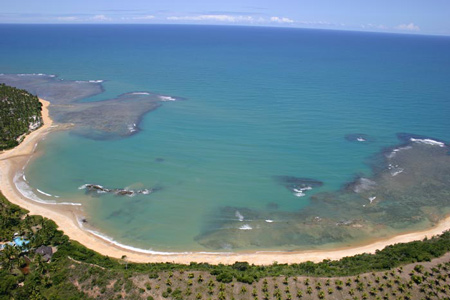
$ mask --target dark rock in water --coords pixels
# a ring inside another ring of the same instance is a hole
[[[156,191],[161,190],[161,188],[159,187],[152,189],[133,190],[125,189],[109,189],[104,187],[100,185],[91,184],[87,184],[79,188],[81,189],[85,188],[87,192],[95,192],[99,194],[106,193],[112,193],[119,196],[133,196],[137,194],[141,194],[146,195]]]
[[[119,189],[117,190],[116,190],[115,194],[123,196],[123,195],[127,195],[130,196],[134,194],[134,191]]]
[[[295,196],[300,197],[305,196],[305,191],[310,190],[317,187],[321,187],[324,183],[321,181],[309,178],[300,178],[292,176],[275,176],[275,178],[279,183],[283,185],[289,190],[294,193]]]
[[[345,137],[346,140],[352,142],[368,142],[372,140],[369,135],[361,133],[355,133],[353,134],[347,134]]]
[[[276,176],[275,178],[280,182],[285,185],[288,186],[309,187],[321,187],[324,183],[321,181],[309,178],[302,178],[291,176]]]
[[[105,193],[110,192],[110,190],[99,185],[91,184],[87,184],[83,187],[88,191],[104,192]]]
[[[164,162],[164,158],[157,158],[156,157],[155,162],[161,163],[162,162]]]

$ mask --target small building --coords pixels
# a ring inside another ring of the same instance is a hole
[[[45,246],[43,245],[39,247],[35,250],[36,255],[37,254],[42,255],[44,261],[49,261],[51,258],[53,254],[53,251],[51,247]]]

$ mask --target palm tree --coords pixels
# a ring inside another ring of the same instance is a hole
[[[9,271],[11,271],[14,267],[14,265],[19,261],[16,261],[20,254],[20,250],[17,248],[8,244],[6,244],[2,252],[4,254],[1,256],[2,260],[2,264],[3,268]]]

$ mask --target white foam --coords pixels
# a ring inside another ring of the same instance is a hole
[[[247,224],[245,224],[241,226],[238,228],[241,230],[252,230],[253,228],[249,225]]]
[[[394,157],[398,152],[411,149],[413,148],[410,146],[406,146],[404,147],[400,147],[393,150],[392,151],[391,153],[386,156],[390,159]]]
[[[84,227],[82,222],[79,217],[78,219],[77,217],[77,222],[80,228],[94,235],[99,238],[115,245],[121,248],[133,251],[134,252],[150,254],[165,255],[189,254],[193,254],[194,252],[171,252],[155,251],[151,249],[144,249],[131,246],[120,243],[116,241],[112,238],[97,231],[88,229]],[[206,254],[228,255],[233,253],[227,252],[195,252],[195,253]]]
[[[137,95],[150,95],[150,93],[148,92],[134,92],[130,94]]]
[[[295,196],[298,197],[302,197],[306,195],[303,191],[298,192],[294,193]]]
[[[238,210],[237,212],[236,210],[235,215],[238,219],[238,220],[242,222],[243,220],[244,222],[244,217]]]
[[[146,195],[150,194],[152,192],[150,190],[146,189],[145,189],[141,191],[141,194]]]
[[[265,220],[265,222],[269,223],[273,223],[274,221],[270,219],[266,219],[268,220]]]
[[[365,142],[366,140],[364,138],[360,137],[359,136],[356,140],[359,142]]]
[[[52,195],[42,191],[38,189],[36,189],[38,192],[42,194],[47,196],[52,197]]]
[[[398,176],[396,175],[400,174],[405,170],[402,168],[397,168],[396,170],[392,170],[391,172],[391,176]]]
[[[82,223],[78,220],[78,223],[80,227],[81,228],[101,239],[102,239],[112,244],[121,248],[129,250],[135,252],[149,254],[165,255],[184,254],[192,254],[192,252],[167,252],[155,251],[151,249],[144,249],[131,246],[120,243],[116,241],[112,238],[94,230],[87,229],[83,227]]]
[[[445,144],[443,142],[435,141],[437,140],[427,139],[420,139],[410,138],[411,141],[416,143],[420,143],[430,145],[442,147],[445,147]]]
[[[24,181],[27,181],[25,175],[23,173],[22,177]]]
[[[357,184],[354,188],[354,192],[359,193],[362,191],[369,190],[373,188],[377,185],[376,182],[373,181],[369,179],[363,177],[359,179],[359,184]]]
[[[21,77],[24,76],[47,76],[54,77],[54,75],[49,75],[42,73],[32,73],[26,74],[22,73],[24,74],[18,74],[16,75]]]
[[[28,199],[38,203],[49,205],[64,205],[79,206],[83,205],[81,203],[63,202],[48,201],[41,199],[34,193],[32,188],[25,182],[19,179],[23,176],[23,173],[19,172],[14,176],[14,177],[13,181],[15,185],[16,188],[22,196]],[[44,192],[40,191],[38,191],[42,193]]]
[[[101,83],[105,81],[103,80],[91,80],[85,81],[87,80],[77,80],[74,82],[79,83]]]
[[[160,95],[159,97],[161,101],[176,101],[175,97],[174,99],[173,97]]]
[[[134,123],[132,124],[127,125],[128,130],[131,134],[132,133],[137,131],[136,126],[138,126]]]

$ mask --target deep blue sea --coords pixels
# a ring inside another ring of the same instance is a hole
[[[0,25],[0,74],[51,74],[67,82],[98,80],[104,92],[83,100],[89,102],[112,99],[129,92],[150,92],[182,99],[161,102],[161,106],[139,117],[133,133],[128,136],[97,138],[69,130],[52,133],[37,147],[42,153],[25,170],[27,182],[32,188],[60,198],[37,194],[41,199],[82,203],[83,217],[90,228],[121,243],[144,249],[163,251],[199,251],[271,249],[288,250],[352,243],[394,232],[430,225],[430,218],[421,216],[420,222],[414,223],[406,215],[402,224],[389,225],[390,218],[367,221],[363,207],[345,218],[343,190],[348,183],[360,177],[373,179],[376,156],[384,149],[398,145],[397,133],[405,132],[450,142],[450,37],[277,28],[162,25]],[[149,194],[139,194],[132,197],[78,189],[85,184],[97,184],[110,189],[155,189]],[[348,234],[331,227],[341,221],[371,227],[364,235]],[[399,199],[386,196],[377,204],[377,217],[384,214],[381,204]],[[327,206],[313,208],[316,195],[326,198]],[[314,224],[322,219],[329,222],[319,229]],[[424,212],[427,205],[424,199],[419,211]],[[446,189],[438,197],[450,196]],[[450,187],[443,178],[442,188]],[[423,198],[424,190],[414,191]],[[410,191],[411,186],[399,186]],[[420,215],[413,211],[409,217]]]

